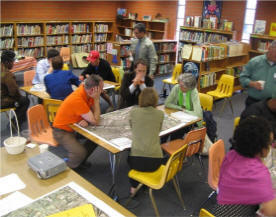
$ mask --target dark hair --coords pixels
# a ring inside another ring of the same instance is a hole
[[[140,32],[144,32],[145,34],[146,30],[146,27],[144,23],[137,23],[134,27],[134,31],[136,29]]]
[[[85,80],[84,85],[85,89],[89,90],[90,89],[93,87],[99,86],[100,83],[103,79],[98,75],[92,74],[87,78]]]
[[[7,63],[14,62],[15,54],[12,50],[4,50],[1,55],[1,63],[5,64]]]
[[[59,56],[60,54],[58,50],[54,49],[50,49],[49,51],[48,49],[47,56],[48,59],[55,57],[55,56]]]
[[[262,153],[263,149],[268,149],[271,142],[271,138],[272,128],[269,122],[266,120],[260,117],[253,116],[249,116],[249,117],[241,121],[237,127],[236,128],[234,134],[233,139],[230,140],[232,144],[232,148],[237,151],[240,155],[247,157],[253,158],[254,157],[258,154]]]
[[[63,67],[63,60],[61,56],[56,56],[52,58],[51,61],[52,66],[54,70],[61,70]]]
[[[146,62],[142,59],[137,59],[139,60],[135,61],[134,65],[134,69],[136,69],[139,64],[141,64],[145,66],[147,66]]]
[[[147,88],[146,88],[140,93],[139,98],[139,106],[142,107],[146,107],[150,106],[155,107],[157,106],[158,100],[159,99],[158,96],[157,92],[153,87],[149,87]]]

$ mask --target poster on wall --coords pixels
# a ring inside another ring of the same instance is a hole
[[[210,19],[210,17],[216,17],[216,18],[218,22],[220,21],[222,6],[222,1],[210,0],[204,0],[203,3],[203,19]]]

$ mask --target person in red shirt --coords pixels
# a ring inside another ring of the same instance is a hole
[[[85,80],[84,84],[80,85],[78,89],[68,96],[59,108],[53,123],[54,130],[53,131],[53,135],[58,144],[63,146],[68,152],[68,160],[67,165],[71,168],[77,168],[84,165],[86,160],[92,153],[97,146],[96,144],[89,140],[86,140],[84,144],[81,144],[76,137],[73,131],[69,125],[77,123],[83,127],[85,127],[89,124],[98,125],[100,120],[100,96],[103,90],[103,81],[101,77],[97,75],[92,75]]]

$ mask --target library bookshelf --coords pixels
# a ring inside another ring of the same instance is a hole
[[[118,32],[117,33],[118,36],[115,38],[119,38],[119,37],[124,40],[127,40],[133,37],[133,30],[134,26],[138,23],[144,23],[146,27],[147,35],[150,39],[154,40],[163,39],[166,31],[166,23],[161,21],[153,21],[135,20],[127,18],[123,19],[117,19],[116,23]],[[120,40],[115,40],[118,41]]]
[[[181,57],[181,53],[182,47],[186,44],[192,44],[211,43],[220,43],[229,41],[234,38],[233,37],[233,33],[234,34],[232,31],[228,31],[216,29],[208,29],[204,28],[192,27],[181,26],[180,29],[179,37],[178,54],[178,62],[181,63],[182,61]]]
[[[158,58],[158,60],[155,74],[153,75],[156,76],[170,74],[173,70],[175,64],[176,58],[176,49],[177,41],[173,40],[151,40],[154,44]],[[113,44],[113,48],[117,50],[118,55],[117,56],[117,65],[119,65],[123,67],[123,68],[127,70],[127,62],[129,57],[129,53],[131,42],[132,41],[125,41],[123,42],[114,42]]]
[[[99,51],[102,58],[106,58],[106,51],[107,43],[114,40],[114,21],[101,21],[80,20],[76,21],[28,21],[20,22],[22,21],[14,22],[1,22],[1,49],[12,49],[18,52],[19,55],[26,56],[33,56],[37,58],[41,58],[46,56],[49,49],[54,48],[59,50],[63,47],[70,47],[71,53],[82,52],[88,52],[93,49]]]
[[[268,48],[270,44],[273,40],[276,40],[276,37],[271,36],[267,35],[254,34],[250,34],[250,47],[251,45],[249,52],[249,57],[250,59],[256,56],[261,55],[267,52]]]

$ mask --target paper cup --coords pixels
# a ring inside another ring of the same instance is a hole
[[[49,145],[47,144],[41,144],[40,146],[39,144],[40,153],[42,153],[48,150]]]
[[[262,89],[264,89],[265,81],[261,80],[257,81],[261,84]]]

